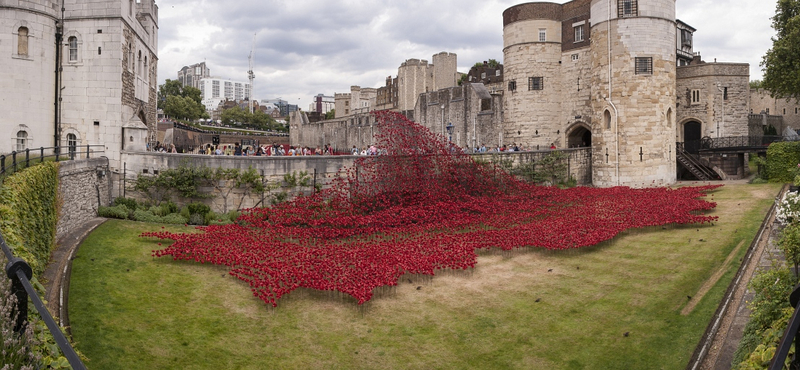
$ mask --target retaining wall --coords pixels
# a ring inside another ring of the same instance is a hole
[[[61,163],[59,167],[59,198],[60,208],[57,226],[57,240],[71,231],[82,226],[97,216],[97,210],[100,205],[108,205],[111,200],[111,187],[112,181],[109,170],[109,161],[107,157],[67,161]]]

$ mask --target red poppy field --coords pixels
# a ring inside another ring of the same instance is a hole
[[[476,265],[478,250],[495,248],[506,250],[526,247],[561,250],[589,247],[610,240],[623,231],[654,226],[713,223],[718,217],[706,214],[717,205],[702,199],[707,192],[720,186],[635,189],[623,187],[602,189],[588,188],[561,189],[525,183],[492,166],[475,162],[455,147],[418,125],[392,113],[378,113],[379,128],[378,145],[385,155],[360,158],[324,191],[270,208],[247,210],[234,225],[203,227],[200,233],[146,232],[142,236],[173,240],[169,247],[151,252],[156,257],[171,256],[175,259],[227,266],[230,274],[249,284],[253,294],[270,306],[276,306],[281,297],[299,288],[338,292],[353,296],[360,305],[369,301],[377,288],[396,286],[404,274],[435,276],[440,271],[473,269]]]

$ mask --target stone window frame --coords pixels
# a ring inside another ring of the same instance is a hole
[[[543,90],[543,77],[541,76],[536,76],[532,77],[528,77],[528,91],[536,91]]]
[[[546,42],[546,28],[540,28],[538,31],[538,38],[539,42]]]
[[[66,64],[75,66],[83,64],[83,41],[81,35],[77,32],[73,30],[66,33],[64,36],[65,43],[64,44],[65,49],[63,54],[66,55]],[[74,44],[70,43],[74,40],[75,42]],[[74,59],[72,58],[73,54],[74,49]]]
[[[516,81],[514,80],[512,80],[508,82],[508,87],[509,91],[516,91],[517,87]]]
[[[653,57],[634,57],[634,70],[636,75],[653,75]]]
[[[690,95],[691,93],[691,105],[695,105],[700,104],[701,98],[700,90],[698,89],[692,89]]]
[[[634,17],[638,16],[638,0],[618,0],[618,17],[621,18],[630,17]]]
[[[28,133],[26,128],[20,128],[17,132],[15,136],[15,151],[20,152],[26,150],[28,146],[28,144],[32,139]]]
[[[12,39],[14,40],[12,43],[13,47],[12,56],[13,59],[20,59],[32,61],[34,53],[31,53],[36,35],[27,21],[18,21],[12,29]],[[21,44],[24,44],[26,48],[26,53],[22,54],[19,51]],[[21,35],[22,28],[26,31],[25,36]]]
[[[576,53],[571,55],[571,59],[572,61],[576,61],[579,60],[579,54]]]

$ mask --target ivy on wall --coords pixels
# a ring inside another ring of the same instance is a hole
[[[39,165],[24,169],[7,178],[0,187],[0,229],[14,255],[27,261],[32,268],[35,276],[39,276],[43,273],[55,244],[58,215],[58,162],[46,162]]]

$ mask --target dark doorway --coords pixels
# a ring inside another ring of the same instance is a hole
[[[569,134],[568,139],[568,148],[591,147],[591,131],[586,128],[582,126],[578,126]]]
[[[684,138],[685,150],[690,153],[695,154],[699,152],[701,136],[702,136],[701,126],[700,122],[692,121],[684,124]]]

